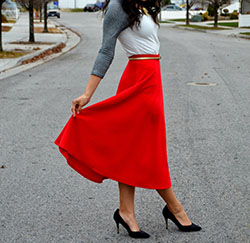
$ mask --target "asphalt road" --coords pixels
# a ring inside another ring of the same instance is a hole
[[[249,184],[250,130],[250,40],[225,37],[218,35],[177,29],[162,25],[160,29],[162,77],[167,125],[167,135],[169,166],[174,189],[192,221],[203,226],[203,231],[194,233],[179,232],[174,224],[170,222],[169,231],[165,229],[164,219],[161,213],[164,203],[154,190],[136,188],[136,213],[139,227],[152,235],[144,242],[161,243],[165,242],[224,243],[249,242],[250,232]],[[69,167],[53,142],[71,115],[70,110],[71,100],[81,94],[87,84],[90,72],[101,42],[101,16],[96,14],[76,13],[63,13],[58,23],[67,25],[81,34],[83,40],[75,49],[47,63],[0,81],[0,166],[5,164],[7,168],[0,168],[0,243],[8,243],[85,242],[141,242],[128,237],[124,228],[118,236],[112,216],[119,204],[117,183],[108,179],[102,184],[96,184],[85,179]],[[115,58],[108,72],[96,91],[90,104],[97,102],[114,95],[127,61],[126,57],[118,42]],[[189,86],[189,82],[214,82],[216,86]]]

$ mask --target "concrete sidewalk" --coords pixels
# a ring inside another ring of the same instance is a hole
[[[22,13],[17,21],[9,32],[3,32],[3,47],[4,51],[16,51],[27,52],[27,54],[21,57],[15,58],[8,58],[0,59],[0,78],[2,78],[2,74],[8,70],[20,65],[23,61],[28,60],[34,57],[39,55],[47,50],[52,49],[63,43],[67,46],[67,44],[70,48],[66,48],[67,50],[72,48],[73,46],[78,44],[81,38],[71,31],[56,25],[57,24],[49,19],[48,22],[48,28],[56,28],[61,32],[57,33],[35,33],[35,43],[15,43],[18,42],[28,42],[29,38],[29,17],[27,13]],[[38,27],[43,28],[44,23],[42,22],[34,21],[34,27]],[[62,50],[63,53],[66,50]]]

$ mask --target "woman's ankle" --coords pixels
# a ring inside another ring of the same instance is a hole
[[[121,216],[126,218],[127,219],[132,219],[130,220],[135,219],[135,215],[134,212],[131,212],[127,210],[121,209],[119,209],[119,213]]]
[[[174,214],[178,214],[184,212],[185,212],[183,206],[178,202],[179,203],[167,204],[170,211]]]
[[[125,223],[127,223],[132,231],[139,231],[139,227],[138,227],[134,213],[129,212],[125,211],[125,212],[119,210],[119,213],[122,218],[123,219]]]

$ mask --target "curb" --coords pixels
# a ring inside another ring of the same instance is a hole
[[[174,28],[175,28],[187,30],[200,32],[207,33],[212,33],[204,29],[197,29],[199,28],[195,29],[197,28],[186,27],[175,25],[171,27]]]
[[[49,47],[45,49],[41,50],[35,52],[22,57],[17,60],[16,63],[4,70],[0,72],[0,80],[19,73],[39,65],[51,60],[71,50],[77,46],[80,42],[81,40],[81,36],[75,31],[65,26],[58,25],[57,23],[54,24],[62,31],[65,36],[65,41],[58,42]],[[39,59],[36,61],[26,64],[24,64],[24,63],[37,57],[41,55],[62,45],[63,44],[66,46],[62,48],[60,52],[51,54]]]
[[[63,42],[59,42],[52,45],[48,48],[46,49],[40,50],[30,54],[24,56],[18,59],[15,66],[17,65],[21,65],[24,62],[32,59],[42,54],[48,50],[52,50],[52,49],[57,47],[58,46],[62,43],[65,43],[66,44],[64,40]]]

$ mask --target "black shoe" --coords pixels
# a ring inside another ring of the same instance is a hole
[[[131,230],[127,223],[125,223],[125,222],[122,218],[119,213],[119,209],[116,209],[115,213],[114,213],[113,217],[116,223],[117,227],[117,233],[119,233],[119,223],[123,225],[126,229],[128,232],[130,237],[135,238],[149,238],[150,236],[150,235],[143,231],[142,230],[138,231],[131,231]]]
[[[168,229],[168,219],[171,219],[176,225],[179,229],[180,230],[186,232],[196,231],[200,231],[202,228],[199,226],[192,223],[193,224],[185,226],[180,224],[180,223],[168,208],[167,205],[166,205],[162,211],[164,217],[166,221],[166,229]]]

